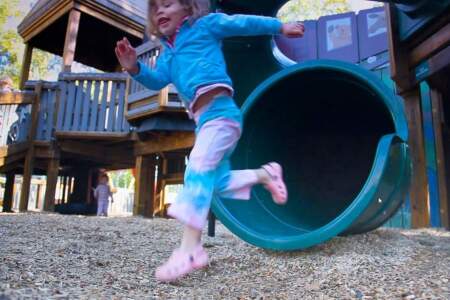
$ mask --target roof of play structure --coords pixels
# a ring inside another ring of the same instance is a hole
[[[106,71],[114,71],[117,65],[113,52],[115,41],[125,36],[136,46],[140,44],[144,36],[146,17],[146,1],[142,0],[39,0],[37,2],[18,27],[19,34],[23,37],[24,41],[32,46],[57,55],[62,56],[69,14],[72,9],[80,11],[81,15],[75,56],[75,60],[84,64]]]

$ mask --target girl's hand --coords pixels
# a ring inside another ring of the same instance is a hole
[[[137,64],[137,56],[135,48],[134,49],[126,38],[121,39],[123,40],[118,41],[115,50],[116,55],[122,67],[128,72],[133,75],[138,73],[139,72],[139,68]]]
[[[304,24],[300,22],[290,22],[288,23],[284,23],[282,26],[282,27],[281,31],[283,35],[289,38],[295,38],[302,37],[304,36],[305,28]]]

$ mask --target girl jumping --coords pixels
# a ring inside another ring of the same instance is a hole
[[[249,200],[252,186],[256,184],[263,184],[270,193],[277,204],[284,204],[287,200],[287,190],[282,177],[282,167],[275,162],[269,163],[256,170],[247,170],[231,171],[229,159],[241,135],[242,121],[241,111],[234,102],[232,82],[227,73],[221,43],[224,38],[235,36],[266,35],[282,34],[289,37],[301,37],[304,33],[304,26],[300,23],[282,23],[275,18],[245,15],[228,15],[221,13],[209,13],[208,0],[150,0],[148,4],[148,34],[159,37],[163,48],[152,70],[137,60],[136,52],[126,38],[117,42],[116,55],[122,67],[137,81],[152,90],[159,90],[172,83],[176,86],[179,95],[196,124],[196,137],[195,144],[190,154],[185,173],[183,190],[168,210],[168,214],[184,223],[184,231],[180,247],[174,250],[168,261],[156,269],[156,277],[159,281],[170,282],[208,264],[208,256],[201,243],[201,233],[206,221],[213,194],[227,198]]]

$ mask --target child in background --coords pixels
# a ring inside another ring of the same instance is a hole
[[[234,102],[232,82],[226,71],[226,66],[221,47],[222,39],[233,36],[268,35],[282,34],[288,37],[301,37],[304,33],[304,25],[298,22],[284,24],[275,18],[246,15],[228,15],[220,13],[209,13],[208,0],[150,0],[148,7],[149,34],[159,37],[163,46],[155,67],[151,69],[137,61],[136,51],[125,38],[117,42],[116,55],[122,67],[137,81],[152,90],[160,90],[171,82],[176,86],[178,93],[196,124],[196,137],[195,144],[191,152],[185,174],[183,190],[168,211],[169,215],[176,218],[185,225],[180,247],[173,252],[168,261],[156,270],[156,279],[167,282],[175,280],[197,269],[205,267],[208,263],[208,256],[201,243],[201,233],[206,221],[213,194],[226,198],[249,200],[252,186],[256,184],[263,184],[270,193],[277,204],[284,204],[287,200],[287,190],[282,177],[282,167],[276,162],[269,163],[256,170],[247,170],[231,171],[229,159],[241,135],[242,123],[241,111]]]
[[[94,196],[97,200],[97,216],[107,216],[109,203],[109,199],[111,196],[111,203],[113,203],[113,199],[112,194],[110,187],[108,183],[109,182],[109,178],[106,174],[102,174],[99,179],[99,183],[95,189],[94,190]]]
[[[8,76],[4,76],[0,77],[0,92],[9,92],[13,91],[13,83],[12,79]]]

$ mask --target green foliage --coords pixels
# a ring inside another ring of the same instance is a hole
[[[291,0],[284,6],[280,10],[278,14],[279,18],[283,21],[286,22],[290,21],[315,20],[322,16],[341,13],[347,12],[351,10],[351,8],[347,1],[348,0],[319,0],[315,1],[309,0]]]
[[[8,75],[13,79],[14,85],[17,89],[19,81],[23,58],[24,48],[23,40],[17,32],[17,26],[19,21],[23,20],[31,6],[33,2],[25,1],[29,6],[25,10],[18,0],[0,1],[0,75]],[[59,66],[58,59],[53,55],[34,48],[30,73],[30,79],[41,79],[45,80],[56,79],[56,69]]]
[[[133,177],[130,170],[119,170],[121,171],[108,172],[114,187],[119,188],[130,188],[130,185]]]

